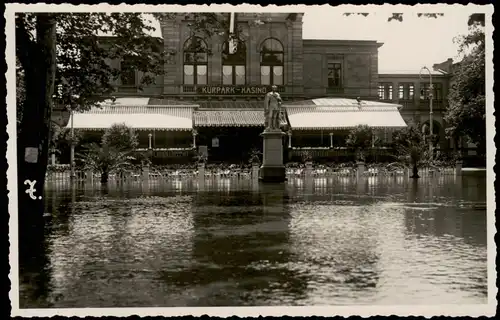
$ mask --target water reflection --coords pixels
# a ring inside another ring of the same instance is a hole
[[[46,189],[46,210],[51,213],[39,247],[33,247],[33,258],[21,271],[21,307],[111,307],[293,305],[482,303],[486,301],[486,213],[474,206],[485,202],[485,176],[451,177],[415,180],[390,177],[366,177],[359,180],[341,177],[293,179],[283,184],[262,184],[256,179],[197,178],[193,180],[182,179],[144,184],[114,185],[75,189]]]

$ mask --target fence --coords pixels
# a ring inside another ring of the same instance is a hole
[[[251,167],[240,167],[234,166],[224,167],[199,165],[195,168],[191,167],[172,169],[143,167],[141,171],[125,171],[118,173],[110,173],[108,176],[108,183],[132,183],[159,182],[163,181],[204,177],[213,178],[254,179],[259,176],[259,166],[255,165]],[[336,176],[357,178],[371,176],[381,176],[385,177],[392,176],[409,177],[413,174],[411,168],[401,166],[397,164],[381,165],[370,165],[366,166],[363,162],[353,166],[335,167],[330,167],[323,165],[313,166],[312,162],[304,165],[300,164],[295,167],[286,167],[286,175],[289,177],[323,177]],[[419,168],[418,173],[419,177],[430,177],[460,175],[462,170],[460,161],[453,167],[427,167]],[[46,177],[46,183],[50,185],[66,185],[71,183],[70,170],[48,170]],[[101,182],[101,173],[89,171],[76,170],[73,183],[78,184],[93,185]]]

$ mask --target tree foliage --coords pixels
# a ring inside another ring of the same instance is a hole
[[[373,129],[366,125],[358,125],[350,131],[346,139],[346,145],[353,148],[357,150],[357,157],[359,161],[364,161],[365,157],[365,153],[364,149],[370,148],[372,144],[373,140]]]
[[[419,129],[420,125],[411,122],[408,126],[400,130],[394,132],[392,138],[394,152],[398,161],[409,166],[413,167],[413,177],[418,178],[418,167],[429,162],[430,156],[423,132]]]
[[[458,63],[452,75],[452,84],[450,89],[448,98],[449,102],[444,118],[448,125],[446,130],[447,135],[456,139],[461,136],[465,137],[471,142],[477,145],[479,153],[484,153],[486,149],[486,116],[485,112],[486,100],[485,59],[485,48],[484,15],[479,15],[471,16],[468,22],[469,26],[469,33],[456,39],[459,45],[459,53],[464,56],[461,62]]]
[[[133,128],[129,127],[123,123],[118,124],[114,124],[109,128],[105,131],[102,137],[102,145],[119,150],[124,151],[132,151],[136,149],[138,145],[138,137]]]
[[[57,65],[55,83],[57,90],[57,103],[74,109],[89,108],[101,99],[114,93],[116,84],[121,72],[119,65],[114,65],[109,62],[115,60],[120,61],[126,58],[133,68],[144,73],[140,83],[142,85],[153,83],[154,75],[163,73],[163,53],[161,40],[148,35],[154,27],[149,26],[141,13],[94,13],[52,13],[56,26],[55,39],[56,43]],[[16,48],[22,70],[29,67],[29,54],[39,41],[36,37],[36,22],[40,14],[36,13],[18,13],[16,17]],[[113,37],[102,38],[101,34],[113,34]]]

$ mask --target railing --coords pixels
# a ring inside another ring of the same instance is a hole
[[[356,152],[354,149],[345,147],[336,147],[332,148],[324,147],[293,147],[289,152],[289,156],[291,159],[302,156],[305,151],[314,159],[324,159],[328,158],[332,159],[345,158],[352,158],[353,162]],[[368,158],[387,157],[392,158],[394,154],[392,148],[370,148],[365,150],[365,154]]]

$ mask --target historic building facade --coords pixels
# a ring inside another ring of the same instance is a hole
[[[277,85],[288,114],[294,118],[285,143],[289,148],[311,146],[330,149],[321,153],[326,156],[335,153],[332,149],[344,146],[344,138],[349,129],[358,124],[369,124],[378,130],[381,138],[388,139],[391,130],[405,126],[401,118],[425,124],[429,117],[429,103],[425,93],[429,85],[428,74],[420,78],[418,72],[406,74],[378,73],[378,49],[382,44],[375,41],[337,40],[315,40],[302,38],[302,13],[235,13],[235,42],[229,42],[226,36],[207,37],[191,30],[192,14],[179,13],[160,22],[164,48],[167,55],[164,75],[157,76],[154,84],[139,91],[142,74],[128,67],[127,61],[115,61],[111,62],[122,69],[122,76],[117,84],[116,101],[108,104],[105,110],[92,110],[82,114],[75,114],[73,124],[75,128],[83,130],[103,130],[114,122],[124,122],[138,130],[142,148],[153,150],[157,157],[180,157],[199,147],[217,161],[228,158],[243,159],[251,148],[259,148],[261,143],[260,133],[264,126],[263,99],[271,85]],[[446,148],[450,145],[444,137],[445,124],[442,119],[449,83],[449,75],[436,71],[433,75],[434,91],[434,132],[440,135],[440,147]],[[385,121],[373,120],[379,117]]]

